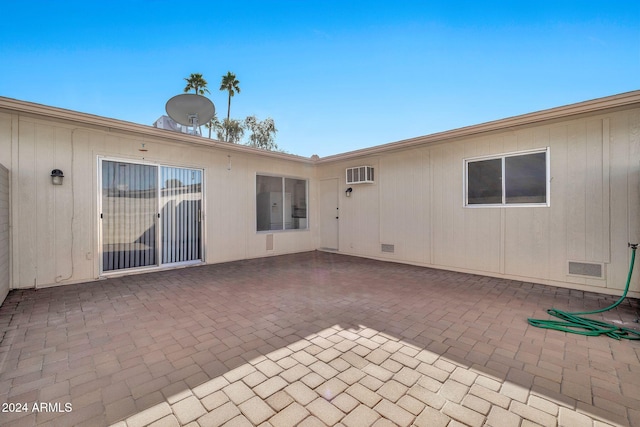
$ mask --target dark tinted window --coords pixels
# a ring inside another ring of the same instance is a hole
[[[505,200],[507,204],[514,203],[546,203],[546,152],[532,154],[509,157],[505,158]]]
[[[467,164],[468,169],[467,173],[468,181],[468,193],[467,204],[502,204],[502,159],[491,159],[471,162]]]

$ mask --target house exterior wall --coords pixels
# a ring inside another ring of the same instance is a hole
[[[10,180],[9,232],[9,288],[42,287],[100,279],[99,158],[199,169],[204,170],[204,262],[213,263],[319,249],[329,240],[339,253],[619,295],[625,285],[630,257],[627,242],[640,242],[640,91],[517,117],[315,160],[256,150],[118,121],[0,98],[0,163],[6,166]],[[548,147],[550,159],[550,205],[530,207],[464,207],[464,159],[489,156]],[[308,180],[308,230],[256,232],[256,175],[270,175]],[[346,185],[345,168],[371,165],[375,170],[375,183]],[[603,279],[569,274],[568,261],[603,265]],[[52,186],[49,174],[52,169],[64,170],[64,185]],[[629,295],[640,298],[640,270],[637,266]],[[337,234],[336,238],[324,239],[323,230]],[[350,198],[344,194],[348,187],[354,188]]]
[[[323,162],[318,165],[317,180],[339,178],[339,252],[348,254],[566,287],[618,294],[625,286],[630,258],[627,242],[640,242],[639,218],[640,108],[552,121],[422,144],[417,143],[399,150],[390,149]],[[550,149],[551,194],[549,207],[464,207],[464,160],[478,156],[502,154],[546,147]],[[345,168],[367,165],[375,167],[376,183],[349,185],[345,184]],[[604,279],[572,275],[568,271],[568,261],[603,264]],[[636,268],[630,294],[640,296],[640,269]],[[381,244],[394,245],[394,253],[382,251]],[[349,198],[345,196],[346,187],[354,188]]]
[[[11,239],[13,246],[11,288],[43,287],[95,280],[101,276],[100,268],[101,248],[99,239],[100,221],[99,206],[99,158],[181,167],[200,168],[204,170],[204,255],[206,264],[316,249],[313,225],[307,230],[273,231],[273,250],[267,250],[265,233],[256,232],[255,214],[256,210],[255,179],[256,173],[269,173],[309,180],[309,202],[314,203],[313,167],[310,163],[261,155],[257,150],[235,150],[222,142],[221,146],[190,144],[196,137],[180,136],[183,140],[173,140],[169,131],[154,130],[147,135],[85,124],[68,122],[30,114],[0,112],[0,161],[5,163],[12,174],[12,194],[11,215],[14,224]],[[61,169],[65,175],[63,185],[51,185],[51,169]]]

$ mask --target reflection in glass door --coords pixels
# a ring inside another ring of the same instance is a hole
[[[156,248],[157,194],[157,167],[153,166],[104,160],[102,164],[102,257],[102,271],[110,271],[131,268],[148,266],[157,264]]]
[[[161,224],[162,264],[191,261],[201,259],[201,212],[202,190],[202,170],[168,167],[162,167],[161,172]]]
[[[202,170],[129,163],[125,162],[102,160],[101,171],[102,198],[101,203],[102,237],[102,271],[106,272],[165,264],[195,262],[202,259]]]

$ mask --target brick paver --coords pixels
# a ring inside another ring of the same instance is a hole
[[[518,282],[381,262],[321,252],[292,255],[113,278],[99,282],[44,289],[12,291],[0,310],[0,404],[27,404],[27,411],[0,412],[1,426],[29,425],[218,426],[416,425],[421,426],[575,426],[640,425],[640,343],[574,335],[534,328],[527,324],[526,317],[544,317],[546,308],[591,309],[609,305],[615,297]],[[627,327],[637,327],[638,300],[628,300],[608,315]],[[32,405],[45,403],[45,410],[35,410]]]

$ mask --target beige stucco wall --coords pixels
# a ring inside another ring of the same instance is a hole
[[[10,210],[15,224],[12,235],[13,248],[11,288],[41,287],[94,280],[100,277],[100,261],[98,195],[98,158],[186,167],[202,168],[204,172],[205,202],[204,216],[205,262],[211,263],[313,250],[315,245],[314,229],[273,232],[273,250],[266,250],[266,233],[256,232],[255,215],[255,177],[257,173],[270,173],[310,180],[308,200],[313,203],[315,185],[311,185],[315,168],[309,163],[265,156],[258,152],[242,151],[193,144],[149,136],[17,114],[0,113],[0,152],[15,173],[12,180],[13,203]],[[65,176],[63,186],[53,186],[49,174],[55,168],[63,170]]]
[[[339,251],[343,253],[547,284],[619,294],[625,285],[630,257],[627,243],[640,241],[639,223],[640,109],[629,110],[527,126],[479,135],[451,139],[441,143],[415,144],[409,149],[393,150],[321,163],[318,169],[317,179],[339,178]],[[464,158],[550,147],[551,171],[550,207],[464,208],[463,203]],[[375,167],[376,183],[350,185],[353,189],[351,197],[345,197],[345,168],[369,164]],[[604,264],[605,279],[586,278],[568,274],[568,260]],[[640,296],[640,269],[636,269],[631,288],[633,295]],[[395,245],[395,253],[382,252],[381,244]]]

